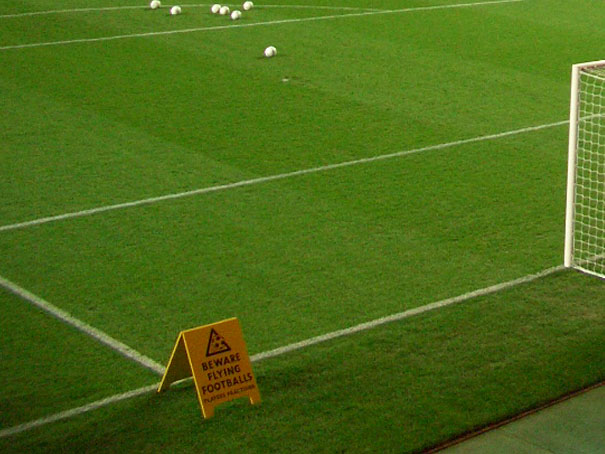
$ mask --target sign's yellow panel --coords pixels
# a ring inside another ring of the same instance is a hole
[[[196,389],[204,418],[208,418],[214,415],[214,409],[218,404],[241,397],[247,396],[252,404],[260,403],[260,393],[254,376],[239,322],[236,317],[216,323],[184,331],[180,333],[174,348],[167,368],[157,392],[165,391],[173,382],[193,375]]]

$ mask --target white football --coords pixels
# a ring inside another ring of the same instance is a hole
[[[219,4],[213,4],[211,8],[211,12],[214,14],[216,14],[220,11],[221,7],[221,5]]]
[[[170,14],[173,15],[177,15],[182,13],[182,11],[181,7],[177,5],[178,6],[173,6],[170,11]]]
[[[234,10],[231,14],[231,19],[233,20],[237,20],[241,18],[241,12],[238,10]]]
[[[160,8],[161,6],[161,2],[158,0],[152,0],[150,4],[150,8],[154,10]]]
[[[219,11],[220,16],[221,15],[225,15],[229,14],[230,10],[231,9],[227,6],[222,6]]]
[[[264,52],[265,57],[269,58],[275,56],[277,53],[276,49],[274,46],[270,46],[266,48]]]
[[[245,11],[249,11],[254,5],[252,1],[245,1],[242,6],[242,7]]]

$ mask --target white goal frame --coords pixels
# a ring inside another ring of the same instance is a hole
[[[581,128],[581,122],[589,122],[595,118],[605,118],[605,91],[599,96],[603,104],[600,113],[581,117],[583,104],[582,93],[582,76],[595,78],[602,81],[605,89],[605,77],[599,75],[595,76],[590,75],[591,70],[605,69],[605,60],[577,64],[572,66],[568,154],[567,191],[565,233],[564,266],[578,269],[584,272],[605,278],[605,265],[597,263],[605,258],[605,238],[598,240],[596,244],[588,244],[590,252],[587,256],[585,249],[576,254],[576,244],[581,244],[576,237],[577,212],[578,204],[583,200],[582,196],[578,197],[578,157],[580,144],[585,142],[583,135],[589,136],[591,133],[585,133]],[[598,217],[605,215],[599,208],[605,201],[605,194],[601,194],[597,202],[597,209],[592,210],[597,212]],[[601,229],[605,219],[596,219],[597,233],[605,234]],[[601,178],[601,173],[597,170],[596,179]],[[598,143],[598,147],[605,147],[605,144]],[[597,166],[601,166],[600,154]],[[600,188],[598,180],[595,184]],[[605,154],[602,159],[605,164]],[[605,132],[605,122],[603,126]]]

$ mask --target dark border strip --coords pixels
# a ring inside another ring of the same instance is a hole
[[[497,422],[488,425],[476,430],[465,433],[455,438],[449,440],[443,443],[423,451],[418,452],[422,454],[433,454],[442,451],[446,449],[460,444],[477,437],[483,434],[494,430],[534,414],[563,402],[571,399],[605,385],[605,380],[587,387],[565,394],[553,400],[534,408]]]

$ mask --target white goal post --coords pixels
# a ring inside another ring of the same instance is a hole
[[[575,268],[605,279],[605,60],[573,65],[572,71],[568,162],[564,265]]]

